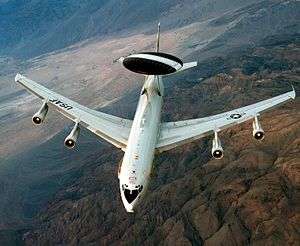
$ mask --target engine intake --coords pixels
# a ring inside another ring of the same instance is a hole
[[[48,106],[46,102],[44,102],[42,106],[37,113],[33,115],[32,120],[32,121],[35,125],[39,125],[44,121],[48,111]]]
[[[213,157],[216,159],[222,159],[224,155],[224,153],[221,143],[220,138],[219,140],[217,132],[215,132],[215,136],[213,140],[212,148],[212,152],[211,152]]]
[[[261,126],[260,121],[259,123],[258,119],[256,115],[255,118],[252,125],[253,125],[253,136],[255,139],[260,141],[264,139],[265,135],[265,133]]]
[[[76,123],[73,128],[69,135],[65,138],[64,143],[64,144],[66,147],[71,149],[74,148],[77,142],[79,135],[80,132],[79,123]]]

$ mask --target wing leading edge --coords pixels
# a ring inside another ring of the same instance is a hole
[[[162,123],[161,128],[160,136],[156,147],[158,152],[166,151],[176,147],[203,137],[218,131],[241,123],[254,118],[261,113],[271,109],[292,99],[295,99],[296,94],[294,88],[289,92],[283,94],[257,103],[230,111],[212,116],[201,118],[183,121]]]
[[[35,95],[44,100],[45,103],[59,112],[66,117],[72,120],[73,122],[78,123],[97,135],[115,146],[124,150],[126,148],[132,124],[132,121],[107,114],[99,112],[95,110],[90,109],[75,102],[59,94],[54,92],[35,82],[19,74],[16,74],[15,81],[22,85],[30,92]]]

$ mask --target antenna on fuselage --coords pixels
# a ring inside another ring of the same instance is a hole
[[[181,71],[181,69],[185,70],[186,69],[195,66],[187,62],[183,68],[183,62],[178,58],[170,54],[160,52],[160,22],[158,22],[157,36],[156,45],[156,51],[148,52],[143,52],[135,54],[132,54],[128,56],[118,59],[124,66],[124,67],[133,72],[146,75],[147,77],[148,75],[159,76],[166,75]]]
[[[157,36],[156,51],[157,52],[159,52],[160,44],[160,22],[158,22],[158,27]]]

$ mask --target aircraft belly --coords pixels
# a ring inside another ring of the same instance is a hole
[[[144,184],[144,187],[148,182],[149,177],[152,169],[152,164],[154,157],[158,134],[159,127],[160,123],[160,117],[162,101],[160,97],[156,96],[149,100],[146,95],[141,97],[138,107],[137,114],[134,121],[132,132],[129,139],[129,143],[126,150],[121,170],[122,174],[120,178],[122,182],[127,182],[133,186],[141,184]]]

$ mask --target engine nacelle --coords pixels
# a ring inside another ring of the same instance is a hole
[[[46,102],[44,102],[42,106],[36,114],[34,114],[33,118],[32,116],[32,121],[35,125],[39,125],[44,121],[48,111],[48,106]]]
[[[260,122],[258,120],[257,115],[254,120],[252,126],[253,124],[253,136],[255,139],[260,141],[264,139],[265,135],[265,133],[261,126]]]
[[[70,134],[65,138],[64,143],[64,144],[66,147],[71,149],[74,148],[78,139],[80,131],[79,124],[80,123],[76,123]]]
[[[212,147],[212,152],[211,150],[212,156],[216,159],[222,159],[224,155],[224,153],[221,143],[220,138],[219,140],[217,132],[215,132],[215,136],[213,140]]]

